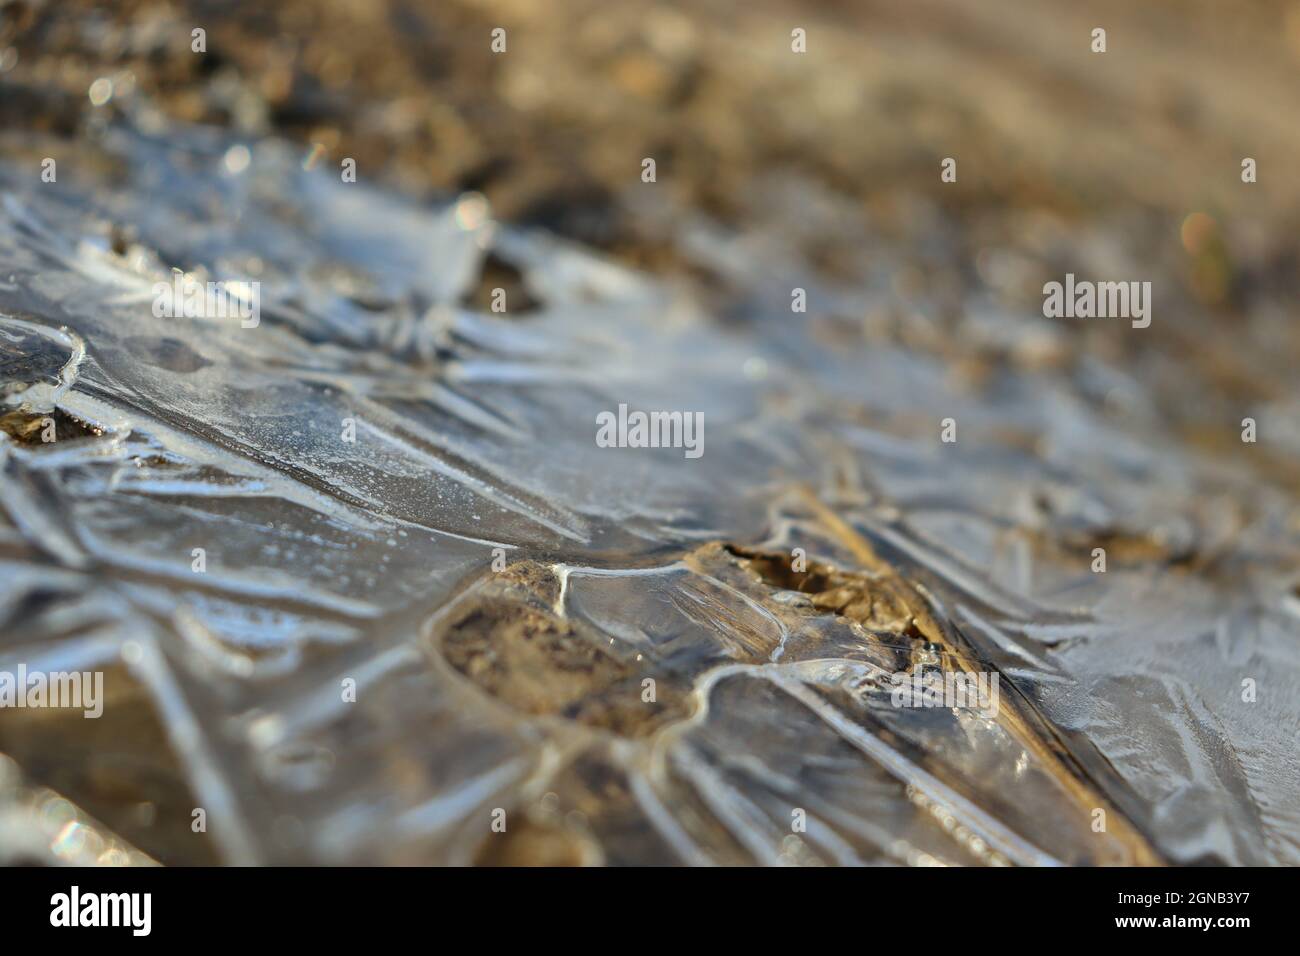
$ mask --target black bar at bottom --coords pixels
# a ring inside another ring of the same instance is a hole
[[[342,946],[386,941],[423,947],[498,945],[513,937],[532,947],[561,943],[600,947],[696,941],[701,929],[719,934],[734,946],[736,935],[768,936],[777,925],[822,943],[828,930],[862,942],[912,933],[913,945],[958,932],[971,943],[988,934],[1042,933],[1075,941],[1101,936],[1156,938],[1197,934],[1208,940],[1230,942],[1242,933],[1281,928],[1295,873],[1284,869],[841,870],[657,869],[594,870],[304,869],[155,869],[111,870],[18,868],[0,871],[0,911],[6,944],[38,937],[84,944],[112,938],[127,945],[145,941]]]

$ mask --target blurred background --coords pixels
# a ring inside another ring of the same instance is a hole
[[[641,267],[726,287],[726,278],[683,256],[676,228],[688,212],[744,233],[799,215],[776,200],[794,183],[806,203],[834,203],[839,232],[825,224],[799,239],[810,262],[830,277],[858,283],[888,260],[890,303],[906,314],[927,294],[920,322],[877,316],[876,331],[940,350],[976,288],[1038,311],[1042,283],[1068,270],[1105,279],[1154,279],[1157,316],[1149,334],[1116,336],[1106,323],[1073,325],[1105,359],[1133,360],[1153,347],[1176,362],[1144,361],[1143,375],[1168,378],[1157,394],[1191,441],[1214,442],[1205,421],[1235,420],[1241,407],[1277,401],[1299,354],[1288,312],[1296,291],[1297,178],[1292,173],[1300,142],[1293,91],[1300,76],[1300,5],[1283,1],[1228,6],[1212,2],[877,2],[586,2],[289,0],[268,4],[8,0],[0,6],[0,150],[30,160],[75,152],[88,126],[116,111],[152,113],[256,136],[272,133],[294,138],[322,162],[354,157],[362,177],[422,198],[481,190],[504,222],[547,227]],[[638,189],[641,157],[659,164],[653,204]],[[208,54],[196,57],[179,40],[197,25],[208,31]],[[940,184],[938,166],[945,156],[958,160],[958,183]],[[791,54],[790,30],[807,30],[807,54]],[[490,31],[507,30],[508,54],[491,53]],[[1258,161],[1258,183],[1241,183],[1242,158]],[[1107,29],[1108,52],[1091,53],[1091,29]]]

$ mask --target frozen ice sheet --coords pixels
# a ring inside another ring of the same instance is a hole
[[[169,862],[1044,863],[1191,862],[1300,863],[1300,611],[1296,490],[1249,464],[1195,452],[1166,428],[1146,385],[1096,358],[1044,367],[1032,359],[1066,349],[1056,328],[976,296],[948,351],[870,331],[883,292],[878,268],[856,285],[818,280],[781,232],[819,229],[818,213],[755,237],[732,237],[703,222],[682,225],[682,252],[742,291],[725,322],[694,288],[637,274],[551,236],[498,224],[475,195],[428,208],[364,184],[341,184],[273,139],[250,145],[252,161],[236,175],[224,159],[235,141],[179,127],[158,139],[119,127],[96,146],[110,159],[52,188],[13,166],[0,168],[0,667],[104,669],[110,694],[97,723],[55,711],[0,712],[0,744],[35,785],[50,786],[103,824],[95,843]],[[153,287],[178,268],[206,281],[260,282],[260,321],[155,317]],[[598,448],[596,414],[619,407],[703,413],[704,451]],[[889,674],[914,668],[995,672],[1002,682],[1002,709],[891,707]],[[517,270],[535,309],[501,316],[467,307],[490,256]],[[990,362],[994,379],[956,374],[956,355]],[[14,845],[23,817],[2,811],[0,842]],[[808,315],[789,312],[792,285],[809,289]],[[938,442],[944,417],[958,420],[959,442]],[[1107,573],[1091,573],[1092,548],[1108,548]],[[194,808],[206,810],[206,833],[190,828]]]

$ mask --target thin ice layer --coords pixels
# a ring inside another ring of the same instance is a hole
[[[45,189],[16,169],[0,170],[0,363],[6,430],[0,445],[0,669],[41,661],[88,667],[121,660],[169,739],[174,760],[155,799],[164,816],[209,810],[211,838],[227,862],[891,862],[895,863],[1300,862],[1297,547],[1296,500],[1249,466],[1195,455],[1168,434],[1141,384],[1095,360],[1047,373],[1009,353],[1024,328],[1052,342],[1039,321],[974,300],[959,348],[995,364],[994,383],[952,374],[952,356],[843,321],[879,303],[877,280],[835,285],[817,279],[777,231],[761,245],[686,223],[681,251],[743,290],[725,323],[697,290],[640,276],[551,237],[494,224],[476,196],[428,209],[364,184],[341,184],[272,140],[256,144],[246,170],[230,174],[224,139],[180,129],[163,141],[118,129],[103,144],[124,178]],[[997,672],[1009,690],[1004,712],[898,710],[888,704],[889,673],[964,665]],[[177,268],[211,281],[260,284],[260,321],[156,317],[153,289]],[[598,447],[597,415],[620,407],[703,414],[704,451]],[[489,252],[517,267],[538,307],[520,316],[467,308]],[[206,854],[172,829],[142,849],[167,863]],[[1095,395],[1119,382],[1136,413],[1117,419]],[[797,547],[822,571],[799,579],[777,570]],[[794,284],[809,290],[809,314],[789,311]],[[127,732],[113,738],[125,761],[143,744]],[[46,417],[63,429],[53,444],[34,439]],[[956,445],[937,441],[944,417],[959,423]],[[1112,556],[1105,575],[1089,570],[1096,545]],[[513,821],[503,836],[490,829],[497,808]],[[18,749],[0,716],[0,749]]]

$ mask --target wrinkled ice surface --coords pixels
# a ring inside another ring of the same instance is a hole
[[[1113,862],[1154,859],[1300,864],[1298,535],[1294,499],[1227,458],[1196,457],[1165,434],[1137,382],[1097,361],[1054,375],[1005,364],[992,384],[964,382],[937,356],[896,343],[810,335],[814,315],[867,309],[879,291],[818,282],[775,233],[758,242],[691,226],[686,250],[747,289],[743,320],[725,322],[691,289],[632,273],[549,236],[496,225],[473,196],[433,209],[301,165],[299,154],[268,140],[238,175],[224,161],[230,143],[196,131],[163,142],[118,129],[102,145],[115,174],[64,171],[57,189],[14,167],[0,169],[0,412],[57,417],[58,442],[0,441],[0,668],[106,669],[110,695],[100,727],[75,718],[0,738],[19,766],[162,860],[369,862]],[[749,558],[797,548],[868,595],[894,572],[939,620],[944,641],[923,640],[879,602],[870,613],[834,608]],[[884,674],[959,661],[998,671],[1008,702],[1000,719],[970,709],[894,709]],[[176,267],[213,280],[261,282],[261,320],[155,318],[152,287]],[[704,413],[704,451],[597,448],[595,415],[619,407]],[[518,269],[537,309],[504,316],[464,308],[489,252]],[[1058,334],[1040,318],[978,309],[985,342]],[[1117,422],[1097,399],[1118,386],[1138,413]],[[789,312],[792,286],[809,289],[809,316]],[[1089,570],[1096,543],[1110,549],[1107,574]],[[958,443],[939,444],[940,420],[957,419]],[[191,808],[207,810],[208,834],[190,832]],[[494,808],[507,811],[507,836],[490,831]],[[1093,830],[1097,807],[1111,814],[1107,833]],[[153,805],[149,825],[124,808]]]

